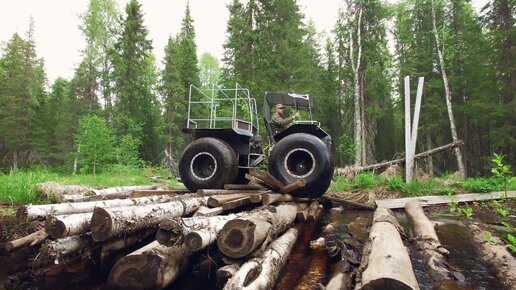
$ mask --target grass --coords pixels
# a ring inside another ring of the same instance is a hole
[[[162,176],[165,181],[171,175],[167,169],[147,167],[143,168],[136,168],[124,166],[114,166],[104,172],[95,175],[87,174],[78,174],[76,175],[55,173],[48,170],[40,169],[35,169],[28,171],[21,171],[11,172],[7,174],[0,174],[0,202],[8,203],[13,205],[30,204],[28,203],[37,204],[45,202],[37,194],[34,188],[34,184],[51,181],[68,185],[84,185],[92,187],[99,188],[127,185],[146,185],[153,184],[148,177],[155,176]],[[170,181],[166,181],[161,185],[173,188],[178,188],[177,183],[173,177]]]
[[[355,189],[369,189],[374,187],[385,186],[389,190],[402,192],[407,196],[442,195],[461,193],[484,193],[503,190],[503,179],[498,177],[484,178],[467,178],[462,180],[455,175],[449,175],[424,181],[413,181],[409,183],[405,183],[404,178],[398,175],[389,178],[385,178],[371,173],[362,173],[351,179],[340,177],[335,177],[329,190],[331,192],[336,192],[349,191]],[[513,177],[508,180],[507,190],[516,190],[516,178]]]

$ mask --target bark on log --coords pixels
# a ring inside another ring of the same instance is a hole
[[[312,201],[309,207],[306,221],[309,222],[315,222],[317,218],[319,209],[319,203],[317,200],[313,200],[315,201]]]
[[[400,158],[402,159],[398,159],[380,163],[366,166],[362,167],[342,168],[336,168],[333,175],[340,176],[344,175],[346,176],[350,175],[354,175],[364,171],[372,171],[388,167],[392,165],[399,164],[405,164],[405,158]],[[427,157],[437,153],[458,147],[464,145],[464,141],[458,140],[457,141],[420,153],[414,155],[414,160]]]
[[[148,196],[165,195],[176,196],[182,194],[186,194],[190,193],[190,191],[186,189],[176,189],[174,190],[135,190],[131,192],[131,198],[150,197]]]
[[[178,246],[168,247],[160,245],[156,240],[146,246],[126,256],[118,261],[113,267],[109,275],[108,284],[112,287],[119,289],[160,289],[164,288],[176,279],[179,275],[181,270],[186,266],[189,256],[184,246]]]
[[[250,196],[245,196],[247,197],[244,197],[229,201],[226,202],[221,205],[222,209],[225,211],[238,208],[246,205],[251,204]]]
[[[119,234],[145,228],[149,228],[157,225],[166,218],[171,217],[177,217],[191,214],[200,207],[204,200],[202,197],[188,197],[166,203],[127,207],[107,208],[95,208],[91,221],[91,230],[94,241],[102,241]]]
[[[262,201],[263,205],[267,206],[275,203],[293,201],[294,199],[294,197],[292,195],[288,194],[275,194],[271,193],[269,194],[263,194],[262,197]]]
[[[209,196],[207,204],[211,207],[219,207],[223,204],[229,201],[231,201],[242,198],[248,196],[245,194],[229,194],[225,195],[219,195]]]
[[[76,185],[63,185],[58,183],[52,182],[46,182],[44,183],[39,183],[35,185],[35,189],[37,194],[47,200],[53,201],[54,202],[58,202],[62,201],[64,196],[70,194],[77,194],[85,192],[92,189],[88,186]]]
[[[250,169],[249,171],[249,175],[253,176],[259,179],[270,186],[276,191],[281,189],[285,187],[285,184],[284,184],[273,176],[267,172],[254,169]]]
[[[156,190],[158,186],[154,185],[142,185],[140,186],[124,186],[114,187],[103,189],[93,189],[85,193],[87,194],[84,195],[94,195],[106,197],[113,195],[119,196],[121,195],[129,197],[133,191],[138,190]]]
[[[226,222],[239,216],[236,214],[229,215],[206,217],[176,218],[168,218],[160,223],[160,227],[156,235],[156,238],[159,243],[166,246],[170,246],[174,245],[182,239],[186,237],[189,233],[199,230],[209,228],[214,229],[218,229],[217,232],[221,229]]]
[[[409,255],[400,237],[400,232],[401,228],[395,218],[387,208],[378,208],[375,212],[373,219],[373,224],[367,241],[364,247],[364,252],[361,267],[361,278],[354,289],[420,289],[415,277]]]
[[[274,191],[276,190],[276,187],[272,186],[253,176],[247,173],[246,172],[245,177],[248,181],[249,179],[250,184],[253,184],[258,185],[266,189]]]
[[[420,203],[410,202],[406,204],[405,209],[407,216],[413,227],[414,238],[418,252],[424,259],[430,275],[434,281],[441,281],[449,279],[451,275],[450,269],[445,257],[449,253],[441,244],[435,231],[434,226],[426,216]]]
[[[83,213],[67,215],[51,216],[46,220],[45,227],[46,232],[50,234],[54,239],[59,239],[80,234],[88,232],[90,228],[90,223],[93,213],[89,212],[87,213]]]
[[[220,232],[217,241],[218,248],[224,255],[233,258],[241,258],[247,256],[263,244],[267,245],[266,239],[270,240],[273,235],[281,234],[284,231],[294,222],[297,212],[297,206],[293,204],[286,204],[275,207],[275,212],[272,212],[271,209],[266,209],[253,213],[248,216],[231,220],[226,223]]]
[[[507,249],[504,244],[506,244],[500,239],[492,235],[491,241],[486,241],[486,236],[490,235],[490,233],[480,228],[479,226],[471,224],[469,227],[469,234],[476,249],[483,261],[489,265],[494,269],[497,276],[504,285],[509,289],[515,289],[516,281],[516,260]]]
[[[120,251],[142,242],[149,239],[151,236],[155,236],[157,230],[154,228],[141,230],[129,235],[125,235],[119,238],[113,239],[106,242],[101,245],[100,256],[100,265],[102,269],[111,269],[115,261],[118,260],[116,257],[121,254]]]
[[[218,269],[216,273],[216,277],[217,285],[224,285],[229,281],[227,280],[231,279],[238,270],[240,268],[240,264],[232,264],[226,265]]]
[[[335,197],[326,195],[325,195],[320,198],[330,201],[333,204],[338,204],[340,205],[348,207],[346,208],[358,209],[371,210],[375,210],[375,208],[371,206],[347,200]]]
[[[62,258],[64,256],[76,253],[87,249],[93,245],[93,241],[90,234],[84,234],[82,235],[77,235],[61,239],[53,240],[55,241],[48,240],[44,243],[40,251],[43,255],[43,259],[50,258],[55,261],[55,265],[59,263],[59,258]]]
[[[74,203],[48,204],[44,205],[32,205],[20,206],[17,211],[17,218],[23,221],[35,219],[43,219],[50,215],[60,215],[93,212],[95,207],[109,208],[116,207],[120,207],[136,205],[153,204],[162,203],[177,199],[177,197],[166,195],[156,195],[147,197],[124,199],[119,199],[102,201],[98,201]]]
[[[261,203],[263,199],[263,194],[254,194],[250,196],[251,203]]]
[[[304,179],[299,179],[294,182],[281,188],[279,191],[279,193],[283,194],[287,194],[293,191],[303,187],[306,185],[306,180]]]
[[[36,245],[44,241],[48,236],[44,229],[41,229],[24,237],[6,243],[5,247],[7,251],[10,251],[14,249],[20,248],[27,245],[32,246]]]
[[[215,189],[199,189],[197,192],[198,195],[210,196],[213,195],[218,195],[239,194],[249,194],[247,195],[253,194],[257,194],[268,193],[271,191],[267,190],[235,190]]]
[[[285,264],[292,249],[292,247],[297,238],[298,230],[294,228],[291,228],[284,234],[270,244],[263,254],[259,258],[255,258],[243,264],[240,268],[224,287],[225,290],[234,289],[246,289],[244,290],[258,289],[263,290],[272,289],[281,271]]]
[[[265,188],[259,185],[255,184],[225,184],[224,187],[224,189],[229,190],[265,190]]]

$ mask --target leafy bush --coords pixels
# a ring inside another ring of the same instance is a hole
[[[397,175],[395,175],[387,180],[387,183],[389,190],[398,190],[404,192],[405,190],[405,186],[406,186],[405,182],[401,176]]]
[[[462,188],[467,192],[474,192],[485,193],[494,191],[498,191],[503,189],[503,178],[466,178],[462,183]]]
[[[376,179],[379,177],[377,177],[372,173],[361,173],[354,179],[355,187],[360,188],[373,188],[377,184]]]

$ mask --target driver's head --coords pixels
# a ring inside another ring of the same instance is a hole
[[[279,115],[283,115],[285,110],[285,106],[282,104],[277,104],[276,107],[276,111]]]

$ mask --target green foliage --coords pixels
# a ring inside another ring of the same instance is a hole
[[[453,197],[453,195],[451,192],[446,195],[450,198],[451,202],[448,203],[449,208],[451,213],[460,213],[460,209],[457,202]]]
[[[499,155],[495,153],[494,152],[494,157],[491,161],[496,164],[495,165],[491,170],[492,173],[496,176],[503,178],[504,188],[503,187],[504,193],[503,198],[505,199],[507,196],[507,180],[508,176],[512,175],[512,173],[510,170],[510,165],[508,165],[504,164],[503,155]]]
[[[116,149],[116,152],[118,164],[139,167],[142,165],[142,161],[139,155],[139,151],[138,151],[141,141],[137,139],[131,135],[124,135],[120,141]]]
[[[347,178],[339,177],[335,177],[331,184],[329,191],[334,192],[339,192],[348,191],[352,189],[353,189],[353,183],[349,180]]]
[[[466,208],[462,209],[462,211],[467,218],[470,219],[472,218],[473,212],[473,208],[472,208],[468,206]]]
[[[48,181],[56,178],[56,174],[51,174],[46,171],[38,169],[26,172],[22,171],[12,171],[7,174],[0,173],[0,199],[1,201],[17,205],[36,203],[40,203],[43,202],[37,195],[34,189],[35,184]]]
[[[463,181],[461,187],[467,192],[473,192],[484,193],[491,192],[503,189],[503,181],[498,178],[468,178]]]
[[[355,187],[367,189],[368,188],[373,188],[376,184],[376,176],[372,173],[361,173],[357,176],[356,176],[354,181]]]
[[[404,191],[405,187],[405,182],[401,176],[397,175],[395,175],[387,180],[387,183],[389,190],[393,190]]]
[[[95,175],[98,167],[104,166],[111,163],[113,161],[115,152],[114,147],[114,140],[104,120],[96,116],[87,116],[82,118],[81,117],[78,133],[75,138],[77,151],[76,155],[79,159],[79,163],[83,168],[82,172],[91,172]]]
[[[516,253],[516,236],[515,238],[512,234],[508,234],[507,237],[508,240],[510,244],[507,244],[506,247],[512,251],[514,253]]]
[[[340,155],[343,160],[345,160],[343,164],[347,164],[349,165],[354,163],[354,159],[355,153],[357,149],[357,145],[354,140],[344,133],[343,135],[339,136],[338,140],[337,151]]]
[[[501,216],[505,218],[506,217],[509,215],[509,211],[507,209],[501,208],[496,208],[496,210]]]

